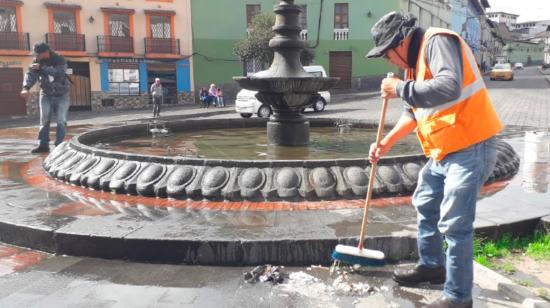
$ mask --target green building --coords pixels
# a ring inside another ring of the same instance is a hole
[[[342,78],[339,87],[343,89],[371,89],[379,86],[378,80],[387,72],[396,68],[387,64],[384,59],[366,60],[365,55],[374,45],[370,31],[375,22],[385,14],[391,11],[400,9],[401,0],[372,1],[358,0],[297,0],[296,3],[304,6],[302,38],[308,41],[310,46],[314,46],[315,58],[311,65],[322,65],[327,71],[329,75]],[[238,90],[237,85],[232,81],[232,77],[259,70],[255,63],[242,63],[233,53],[233,45],[247,37],[247,27],[252,18],[260,12],[272,12],[273,6],[280,1],[274,0],[192,0],[193,51],[194,83],[197,90],[202,86],[206,87],[213,83],[220,85],[224,88],[226,95],[231,96]],[[317,43],[319,18],[321,25],[319,39]]]
[[[520,62],[526,65],[538,65],[543,63],[544,57],[544,42],[535,43],[527,41],[513,41],[506,44],[503,49],[503,55],[507,58],[508,62],[515,63]]]

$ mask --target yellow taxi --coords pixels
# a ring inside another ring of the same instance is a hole
[[[510,81],[514,79],[514,72],[510,63],[502,63],[500,64],[496,64],[493,68],[490,73],[490,79],[493,80],[510,80]]]

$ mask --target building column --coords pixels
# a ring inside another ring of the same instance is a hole
[[[148,88],[148,80],[147,63],[143,62],[140,62],[139,65],[139,72],[140,88],[140,92],[143,93],[148,93],[149,89]]]
[[[182,104],[190,103],[194,103],[194,94],[191,89],[191,72],[189,59],[183,59],[176,62],[176,83],[178,95],[178,99],[179,103],[184,103]]]

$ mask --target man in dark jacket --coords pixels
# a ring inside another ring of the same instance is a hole
[[[67,117],[69,106],[69,81],[66,73],[67,65],[65,59],[52,51],[48,45],[44,43],[39,43],[34,46],[34,52],[36,57],[26,74],[24,80],[21,95],[24,99],[28,99],[30,89],[39,81],[41,89],[39,106],[40,108],[40,128],[38,138],[40,142],[38,146],[31,151],[33,153],[44,153],[49,152],[49,137],[50,123],[52,112],[57,113],[57,125],[55,145],[62,143],[65,138]]]

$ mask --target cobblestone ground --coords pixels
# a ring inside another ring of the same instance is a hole
[[[546,79],[542,76],[537,68],[533,67],[529,67],[524,70],[519,70],[515,72],[515,79],[512,81],[491,81],[487,79],[486,82],[494,105],[503,122],[508,126],[539,128],[548,128],[550,124],[550,85]],[[377,121],[380,107],[379,99],[375,98],[368,99],[368,100],[340,105],[341,104],[331,106],[323,116],[349,117],[365,119],[373,121]],[[397,100],[392,102],[388,114],[388,118],[390,122],[395,122],[399,117],[402,111],[402,104]]]

